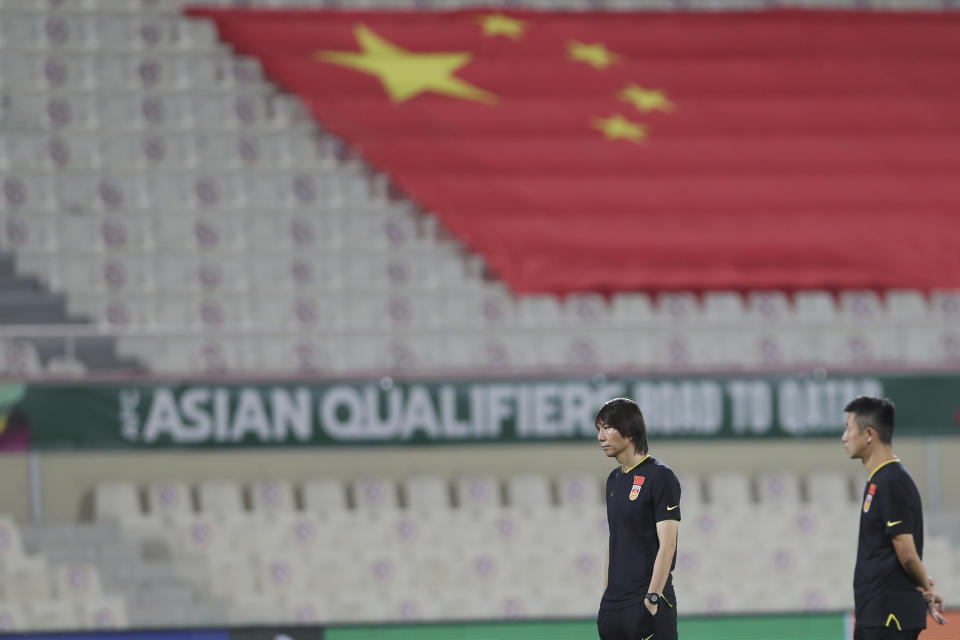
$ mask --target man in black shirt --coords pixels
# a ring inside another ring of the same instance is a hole
[[[625,397],[607,401],[596,416],[597,439],[607,457],[615,458],[619,465],[607,478],[606,497],[609,535],[605,587],[598,615],[598,629],[601,640],[677,640],[677,609],[671,573],[675,565],[680,508],[680,484],[672,469],[649,455],[644,418],[637,404]]]
[[[912,479],[898,458],[893,455],[891,442],[894,425],[894,404],[884,398],[858,397],[845,407],[845,430],[841,439],[850,458],[860,459],[871,472],[864,490],[860,521],[859,542],[854,578],[855,618],[854,640],[915,640],[926,626],[927,611],[938,624],[945,624],[942,597],[935,591],[922,562],[923,540],[923,519],[920,495]]]

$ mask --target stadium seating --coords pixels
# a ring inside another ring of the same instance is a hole
[[[193,512],[192,499],[190,489],[185,483],[178,481],[151,482],[147,489],[147,509],[161,520],[174,522],[185,519]]]
[[[410,477],[404,482],[403,493],[406,506],[412,510],[427,512],[445,512],[451,508],[450,499],[450,491],[444,479],[438,476],[424,475]]]
[[[605,511],[595,476],[521,474],[513,476],[412,476],[397,482],[383,478],[349,483],[322,477],[306,480],[296,487],[273,480],[240,484],[212,479],[190,487],[181,482],[157,482],[145,487],[116,481],[96,486],[96,499],[127,497],[125,509],[95,509],[96,523],[19,526],[8,517],[0,517],[0,629],[161,627],[173,619],[196,625],[316,622],[321,623],[593,615],[600,594],[607,533]],[[813,471],[801,477],[780,473],[685,476],[684,487],[708,486],[707,495],[685,494],[675,580],[684,613],[705,613],[837,610],[852,607],[851,578],[859,510],[848,494],[850,475]],[[960,550],[946,538],[928,535],[924,557],[946,595],[952,593]],[[195,488],[202,497],[196,512],[171,505]],[[731,591],[717,587],[734,570],[745,588]],[[146,510],[131,507],[129,495],[139,496],[146,489]],[[377,508],[366,499],[394,496],[392,506]],[[282,495],[273,511],[264,511],[266,495]],[[302,510],[291,497],[297,487],[305,498]],[[347,506],[349,488],[360,501]],[[247,504],[238,498],[244,491],[252,498]],[[769,589],[771,575],[782,588]],[[446,497],[460,495],[454,507]]]
[[[647,368],[672,369],[949,363],[960,357],[957,291],[934,292],[929,298],[912,291],[827,293],[737,292],[596,295],[512,297],[486,275],[481,261],[446,236],[434,218],[391,194],[387,180],[364,167],[341,142],[320,130],[296,101],[273,88],[255,59],[234,55],[220,44],[211,23],[178,15],[183,0],[82,1],[56,4],[3,2],[0,84],[8,98],[1,147],[0,250],[12,253],[19,274],[35,274],[49,289],[66,294],[67,310],[120,337],[118,351],[159,373],[431,371]],[[21,376],[82,375],[92,366],[85,357],[35,351],[28,337],[6,343],[3,371]],[[574,1],[561,7],[668,8],[674,3]],[[397,6],[471,7],[472,0],[412,1]],[[262,0],[245,5],[300,6],[291,0]],[[749,0],[726,8],[751,7]]]
[[[62,527],[52,527],[44,532],[28,531],[24,533],[10,517],[0,515],[0,631],[95,629],[126,628],[129,624],[125,603],[120,596],[104,594],[99,570],[95,564],[108,557],[84,553],[90,550],[77,547],[75,536],[65,535]],[[50,554],[38,547],[50,543]],[[99,534],[104,529],[94,526]]]
[[[73,336],[92,331],[117,336],[117,350],[158,374],[261,374],[480,373],[732,370],[759,371],[803,367],[955,366],[960,360],[960,291],[735,291],[515,296],[429,214],[405,199],[340,141],[312,121],[303,106],[271,85],[257,60],[232,53],[209,23],[177,14],[190,0],[0,0],[0,279],[0,326],[52,318],[88,320],[62,329]],[[192,486],[176,479],[141,486],[136,478],[102,483],[93,492],[94,523],[21,526],[0,515],[0,631],[242,624],[592,616],[601,590],[606,525],[601,479],[587,474],[480,476],[357,479],[310,478],[295,486],[272,478],[250,483],[213,480]],[[850,476],[833,473],[683,476],[684,513],[675,578],[684,613],[848,609],[858,502]],[[89,353],[52,350],[28,331],[8,330],[0,340],[0,374],[10,378],[85,376],[101,367]],[[493,6],[623,10],[763,8],[764,0],[523,0]],[[944,593],[960,594],[960,548],[930,536],[925,554]],[[777,5],[949,9],[950,0],[798,0]],[[490,7],[486,0],[333,0],[342,7],[441,8]],[[281,7],[318,4],[312,0],[244,0],[244,5]],[[735,568],[744,589],[722,587]]]
[[[211,615],[207,623],[409,620],[443,620],[454,612],[461,617],[516,618],[561,615],[592,615],[602,584],[607,522],[600,492],[574,490],[577,501],[568,500],[570,483],[592,484],[585,476],[522,474],[500,479],[489,476],[411,476],[398,483],[382,478],[354,483],[354,508],[344,507],[350,484],[321,478],[304,481],[300,488],[307,497],[319,487],[329,495],[322,510],[289,506],[264,519],[257,497],[247,505],[235,499],[201,502],[197,514],[181,514],[161,527],[164,549],[149,561],[141,557],[150,534],[139,524],[144,517],[160,520],[169,513],[163,503],[149,502],[150,511],[106,513],[99,533],[70,534],[70,527],[30,530],[37,547],[73,549],[53,572],[41,560],[33,574],[43,576],[40,589],[66,599],[104,607],[118,624],[152,625],[158,618],[140,604],[146,584],[133,589],[125,604],[100,592],[117,583],[118,562],[149,567],[161,578],[156,595],[161,611],[188,610],[187,616]],[[802,477],[781,473],[686,476],[685,486],[708,485],[710,501],[685,498],[675,579],[685,613],[840,609],[851,606],[849,588],[858,520],[857,506],[843,495],[831,502],[816,501],[821,489],[849,486],[850,476],[815,471]],[[959,551],[945,537],[929,539],[926,551],[930,564],[949,572]],[[245,488],[253,497],[266,486],[293,488],[283,483],[258,481],[245,486],[212,480],[197,484],[198,492],[228,488],[232,497]],[[757,585],[734,595],[715,586],[736,567],[744,585]],[[441,498],[454,490],[477,496],[496,496],[497,501],[460,499],[454,508]],[[383,593],[383,608],[371,608],[352,598],[357,594]],[[404,496],[384,510],[363,501],[374,496]],[[15,623],[26,615],[13,604],[0,609]],[[97,489],[97,495],[109,495],[123,484],[109,483]],[[13,541],[18,528],[7,518],[0,523]],[[773,575],[782,589],[765,588]],[[192,606],[183,600],[187,592],[196,594]],[[465,609],[449,609],[472,599]],[[826,560],[811,563],[810,554]]]

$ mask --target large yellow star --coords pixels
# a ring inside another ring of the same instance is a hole
[[[497,102],[497,96],[457,78],[453,73],[470,62],[473,56],[468,52],[443,52],[417,53],[402,49],[383,39],[364,25],[359,23],[354,30],[357,41],[361,48],[361,52],[343,51],[320,51],[314,54],[315,59],[352,68],[378,77],[393,102],[403,102],[428,91],[459,98],[488,103]]]
[[[665,92],[661,90],[646,89],[636,84],[630,84],[617,94],[617,97],[632,104],[640,111],[645,113],[653,110],[670,111],[674,108],[674,104],[667,98]]]
[[[512,18],[501,13],[496,13],[479,17],[479,19],[484,35],[489,36],[504,35],[514,40],[519,40],[524,34],[526,27],[526,21]]]
[[[630,121],[620,114],[616,114],[606,118],[594,118],[591,125],[602,132],[606,138],[613,140],[624,139],[636,143],[641,142],[646,136],[646,130],[644,125]]]
[[[611,52],[602,43],[586,44],[575,41],[570,41],[567,46],[569,56],[571,60],[584,62],[591,65],[595,68],[601,70],[620,60],[621,56]]]

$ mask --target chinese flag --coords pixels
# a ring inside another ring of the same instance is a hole
[[[688,289],[960,287],[960,13],[787,11],[721,13],[385,12],[195,10],[217,23],[221,36],[241,53],[258,56],[275,83],[299,96],[325,128],[339,135],[473,249],[517,292],[545,292]]]

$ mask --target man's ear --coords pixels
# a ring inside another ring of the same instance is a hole
[[[877,432],[872,426],[868,426],[865,430],[867,435],[867,440],[868,444],[872,443],[872,440],[877,437]]]

